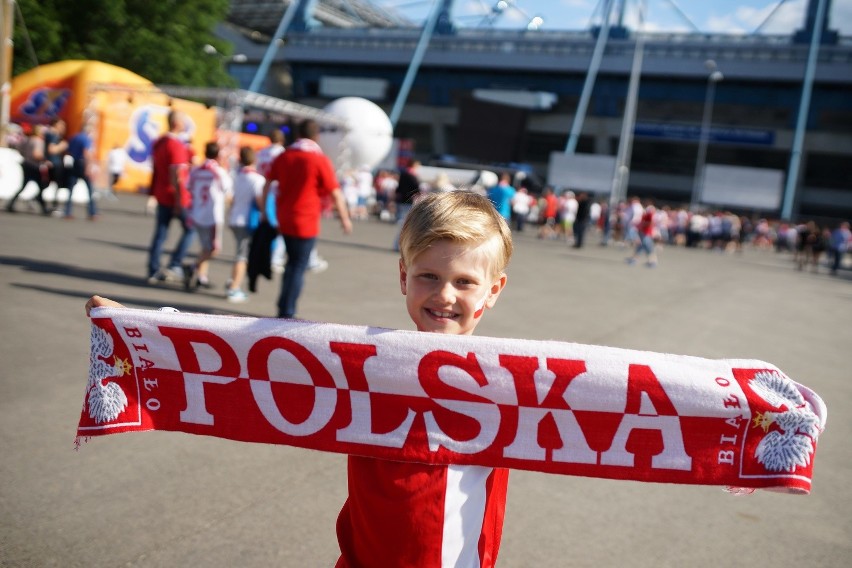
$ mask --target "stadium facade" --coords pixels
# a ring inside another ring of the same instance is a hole
[[[758,167],[788,172],[811,35],[815,27],[813,1],[801,30],[791,36],[681,33],[646,34],[632,151],[629,194],[685,202],[690,199],[710,73],[706,63],[711,60],[724,79],[715,84],[706,164]],[[422,159],[450,156],[483,161],[483,156],[472,156],[461,113],[475,101],[487,104],[510,102],[523,108],[520,132],[511,133],[515,142],[494,161],[526,163],[545,179],[551,152],[565,150],[599,30],[576,31],[456,29],[444,17],[432,37],[395,130],[395,137],[413,139],[416,155]],[[361,96],[372,100],[389,112],[398,94],[421,32],[396,14],[385,12],[366,2],[327,1],[309,7],[323,26],[312,26],[309,13],[298,14],[284,36],[260,92],[320,107],[341,96]],[[852,217],[852,38],[837,35],[826,20],[815,75],[793,211],[796,217]],[[616,156],[636,39],[627,29],[612,28],[576,149],[580,153]],[[230,17],[218,32],[243,56],[229,64],[229,70],[244,89],[250,85],[287,3],[243,1],[233,1]],[[502,112],[503,106],[495,108],[481,138],[485,146],[489,132],[517,129],[517,115]]]

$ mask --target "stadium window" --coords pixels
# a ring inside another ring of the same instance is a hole
[[[416,154],[421,155],[428,155],[433,153],[432,128],[431,124],[426,124],[404,123],[400,122],[397,126],[394,133],[394,137],[402,139],[413,139]]]
[[[850,190],[850,181],[852,181],[852,162],[846,154],[830,154],[811,152],[806,155],[804,177],[803,184],[808,187],[831,188]]]

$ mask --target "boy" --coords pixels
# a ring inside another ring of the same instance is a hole
[[[462,566],[491,567],[496,561],[501,537],[509,470],[472,466],[437,466],[350,456],[348,460],[349,496],[338,517],[337,530],[341,553],[336,568],[372,566],[419,567]],[[400,284],[408,312],[418,331],[468,335],[473,333],[486,308],[492,308],[506,283],[505,270],[512,252],[511,232],[506,222],[487,198],[470,192],[458,191],[429,195],[413,206],[403,225],[400,237]]]
[[[447,566],[491,568],[495,565],[501,538],[508,479],[508,469],[473,466],[447,466],[397,462],[354,456],[348,456],[348,497],[336,522],[341,555],[335,568],[375,567],[428,568]],[[505,271],[513,250],[511,232],[506,222],[486,197],[465,191],[430,194],[412,206],[400,233],[399,275],[401,292],[406,298],[407,311],[419,332],[472,335],[486,308],[493,308],[507,281]],[[86,304],[86,311],[99,306],[121,307],[116,302],[95,296]]]
[[[231,199],[231,178],[217,161],[220,149],[216,142],[207,142],[205,149],[205,162],[191,171],[187,185],[191,198],[191,207],[189,217],[198,234],[201,247],[201,251],[194,266],[190,266],[185,272],[184,284],[187,291],[191,291],[200,286],[207,288],[211,287],[208,277],[208,261],[222,249],[222,232],[226,203]]]

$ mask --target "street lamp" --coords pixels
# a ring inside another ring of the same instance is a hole
[[[695,209],[700,202],[704,183],[704,174],[712,115],[716,84],[724,78],[723,74],[717,69],[717,63],[713,60],[706,60],[705,66],[709,72],[707,79],[707,83],[702,122],[699,137],[699,143],[691,197],[691,208]]]
[[[231,56],[227,56],[219,52],[217,48],[210,44],[205,44],[202,49],[204,53],[210,56],[215,56],[226,63],[245,63],[248,59],[246,55],[242,53],[238,53]]]

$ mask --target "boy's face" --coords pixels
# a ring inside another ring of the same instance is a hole
[[[419,331],[465,335],[472,334],[485,309],[493,307],[506,282],[506,274],[494,276],[490,274],[487,257],[479,248],[472,248],[468,245],[443,240],[437,242],[420,254],[406,267],[400,259],[400,283],[402,294],[406,296],[406,305],[410,316]]]

